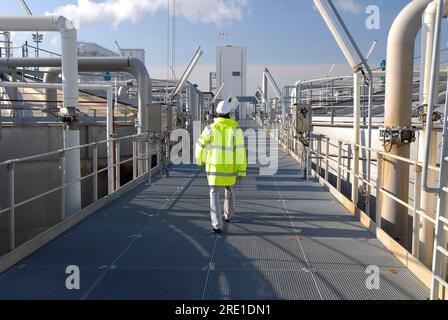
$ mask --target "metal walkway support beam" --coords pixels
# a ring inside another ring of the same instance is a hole
[[[372,99],[373,75],[365,57],[361,52],[331,0],[314,0],[314,3],[328,27],[354,73],[354,94],[353,98],[354,116],[353,126],[354,132],[354,160],[352,178],[352,200],[356,207],[358,200],[359,152],[360,139],[361,93],[361,73],[362,73],[369,87],[368,94],[368,140],[367,147],[371,149],[372,127]],[[366,177],[368,182],[370,182],[371,170],[371,153],[369,149],[367,152],[367,164]],[[370,191],[368,195],[367,211],[370,212]]]

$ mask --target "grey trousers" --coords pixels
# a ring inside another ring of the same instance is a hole
[[[234,214],[234,205],[235,201],[234,188],[233,186],[219,187],[221,186],[211,186],[210,191],[210,211],[211,221],[213,228],[218,229],[222,229],[223,225],[222,214],[220,200],[220,196],[223,191],[225,193],[224,208],[224,219],[231,219]]]

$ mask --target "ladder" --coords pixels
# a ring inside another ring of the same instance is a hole
[[[436,223],[435,228],[432,273],[431,296],[431,300],[435,300],[439,298],[440,283],[448,290],[448,283],[446,280],[446,259],[448,256],[448,251],[446,248],[447,239],[445,235],[445,227],[448,227],[448,219],[445,215],[447,207],[448,185],[448,81],[445,101],[443,126],[442,147],[440,166],[437,206],[435,221]]]

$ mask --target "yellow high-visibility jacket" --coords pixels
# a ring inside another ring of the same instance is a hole
[[[246,169],[247,165],[245,144],[244,143],[244,136],[236,121],[232,119],[222,118],[215,118],[214,123],[206,127],[203,131],[200,137],[196,143],[195,156],[198,166],[206,165],[206,170],[208,182],[210,186],[230,186],[235,184],[237,176],[246,176]]]

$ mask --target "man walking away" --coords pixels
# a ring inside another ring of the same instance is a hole
[[[218,116],[214,119],[214,123],[206,127],[202,133],[196,144],[195,155],[198,166],[201,166],[205,164],[208,183],[210,186],[210,203],[211,221],[214,233],[221,233],[223,226],[222,213],[220,203],[220,194],[225,193],[224,210],[224,218],[227,223],[233,218],[235,202],[234,187],[236,180],[246,176],[246,152],[244,142],[244,135],[237,122],[230,118],[232,107],[230,103],[224,101],[219,103],[216,109]]]

